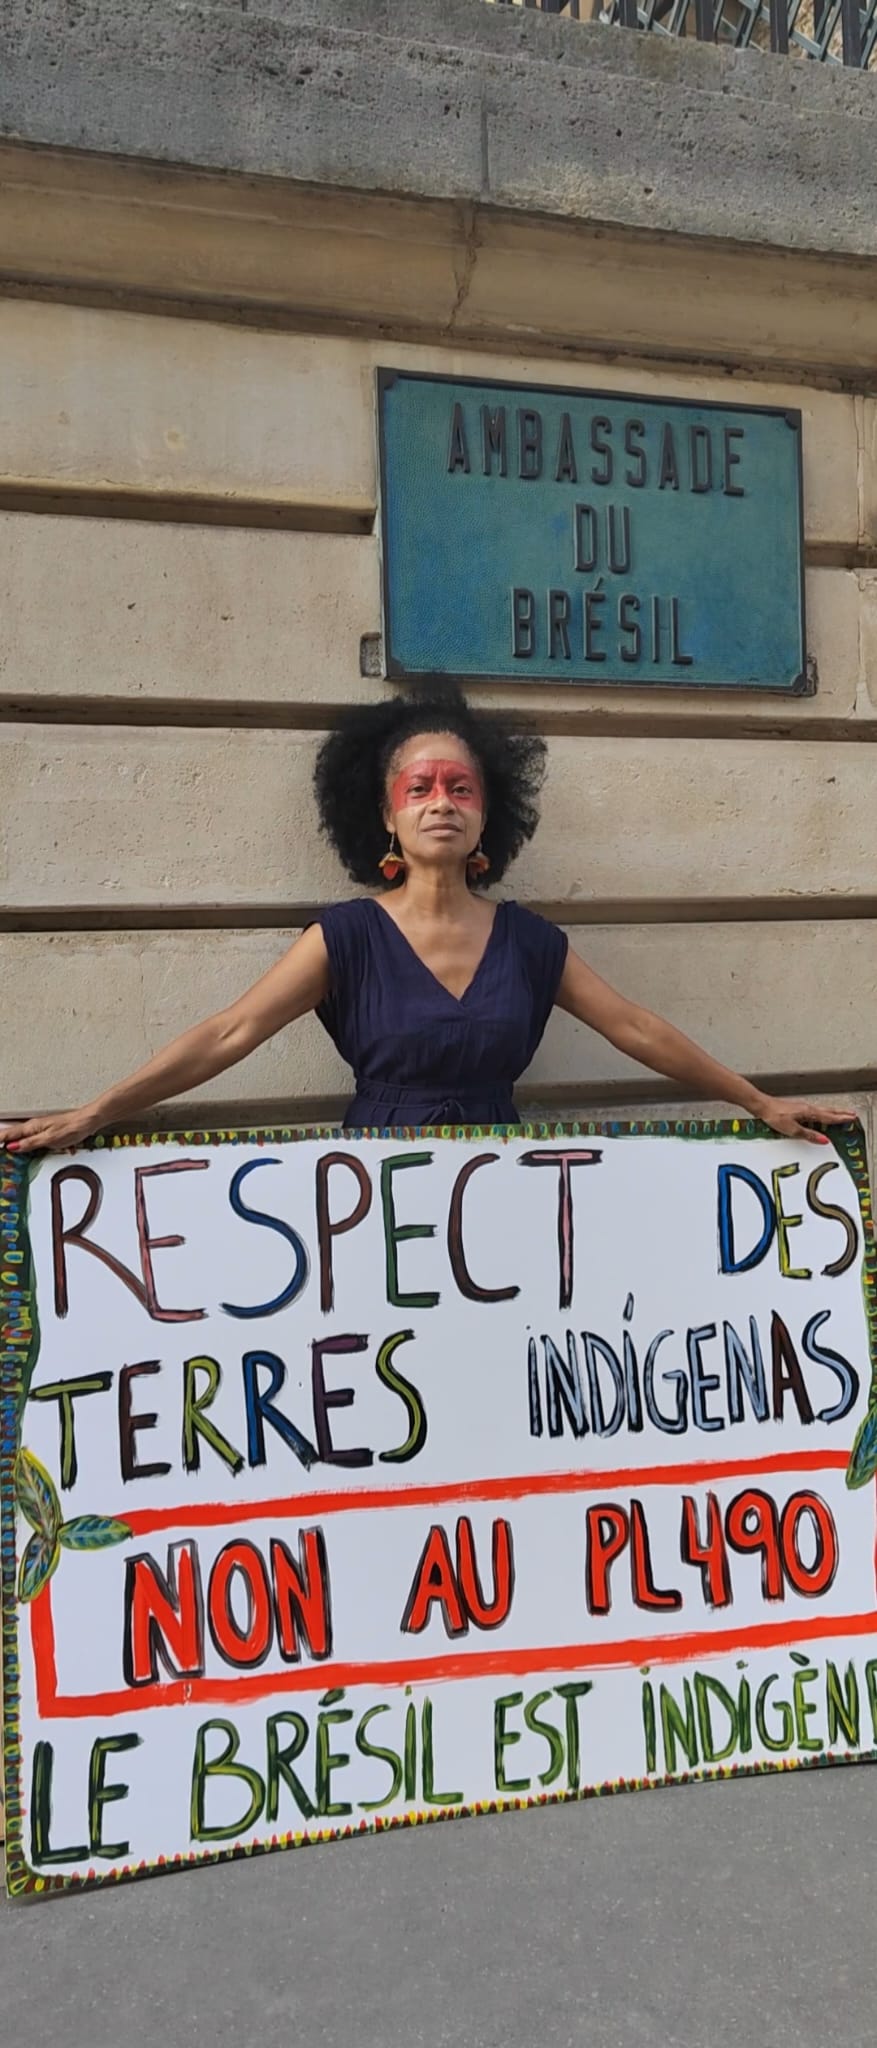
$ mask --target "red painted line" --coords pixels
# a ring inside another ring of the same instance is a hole
[[[194,1701],[209,1705],[232,1704],[279,1695],[361,1685],[385,1687],[483,1675],[516,1676],[547,1671],[609,1668],[678,1661],[835,1635],[877,1633],[877,1612],[838,1619],[828,1616],[754,1624],[749,1630],[702,1631],[542,1649],[449,1651],[432,1657],[286,1667],[278,1672],[172,1680],[143,1687],[81,1695],[59,1693],[51,1582],[30,1608],[38,1709],[41,1719],[108,1717]],[[696,1485],[731,1478],[846,1469],[849,1451],[798,1451],[730,1461],[531,1475],[428,1486],[387,1488],[291,1496],[270,1501],[203,1504],[180,1508],[123,1512],[134,1534],[143,1536],[157,1530],[224,1526],[268,1519],[276,1521],[395,1507],[433,1507],[447,1502],[497,1501],[655,1486]]]
[[[178,1508],[129,1510],[124,1502],[117,1511],[137,1536],[165,1529],[223,1527],[249,1521],[282,1520],[391,1508],[431,1507],[454,1502],[513,1500],[570,1493],[602,1493],[612,1489],[705,1484],[739,1477],[846,1469],[850,1454],[848,1450],[778,1452],[762,1458],[652,1466],[522,1475],[430,1485],[296,1494],[267,1501],[187,1504]]]
[[[319,1663],[249,1676],[201,1678],[82,1696],[66,1696],[57,1692],[54,1631],[48,1587],[31,1608],[32,1641],[37,1672],[38,1709],[41,1720],[126,1716],[147,1709],[189,1704],[230,1705],[292,1693],[321,1693],[329,1688],[363,1686],[379,1688],[481,1676],[524,1676],[537,1673],[651,1666],[796,1643],[823,1638],[873,1635],[877,1643],[877,1611],[842,1617],[823,1615],[762,1623],[743,1630],[733,1628],[545,1648],[475,1650],[468,1654],[456,1650],[426,1658],[354,1663]]]
[[[38,1714],[40,1718],[57,1717],[57,1701],[58,1697],[54,1621],[51,1600],[51,1585],[48,1584],[30,1607],[31,1641],[35,1672]]]

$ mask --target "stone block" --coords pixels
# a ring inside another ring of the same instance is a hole
[[[68,704],[75,712],[96,702],[114,706],[177,702],[194,714],[199,704],[224,704],[234,717],[258,706],[293,707],[312,721],[315,707],[348,701],[376,689],[360,676],[360,638],[379,631],[380,607],[377,543],[374,538],[114,519],[78,518],[0,513],[0,609],[7,625],[0,648],[0,701]]]
[[[89,910],[120,923],[131,906],[178,914],[188,906],[233,909],[271,910],[273,921],[286,922],[291,908],[334,898],[350,888],[316,827],[309,785],[319,735],[248,730],[47,726],[0,724],[0,910]],[[871,748],[842,742],[601,737],[551,739],[541,829],[504,885],[509,892],[599,923],[603,907],[649,905],[667,919],[676,905],[801,904],[805,909],[821,898],[871,904],[875,883],[866,851],[874,799]]]
[[[248,505],[268,502],[287,509],[304,506],[367,522],[374,506],[374,457],[369,385],[358,352],[348,343],[329,339],[253,332],[226,325],[7,299],[0,302],[0,489],[91,492],[98,497],[133,492],[158,497],[207,497],[245,516]]]

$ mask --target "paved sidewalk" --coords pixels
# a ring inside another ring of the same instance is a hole
[[[873,2048],[877,2035],[877,1771],[865,1766],[713,1786],[698,1786],[404,1832],[0,1911],[0,2040],[11,2048],[155,2048],[431,2048],[819,2048]]]

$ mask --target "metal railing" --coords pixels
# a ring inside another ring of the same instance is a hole
[[[495,5],[518,5],[550,15],[582,20],[595,20],[677,38],[690,37],[734,48],[752,47],[776,53],[801,55],[816,61],[869,70],[877,43],[877,0],[806,0],[641,0],[578,0],[493,0]]]

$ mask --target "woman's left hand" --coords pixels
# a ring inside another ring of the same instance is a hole
[[[757,1116],[779,1135],[824,1145],[830,1142],[828,1135],[810,1126],[848,1123],[854,1121],[854,1111],[817,1104],[804,1099],[764,1097],[758,1105]]]

